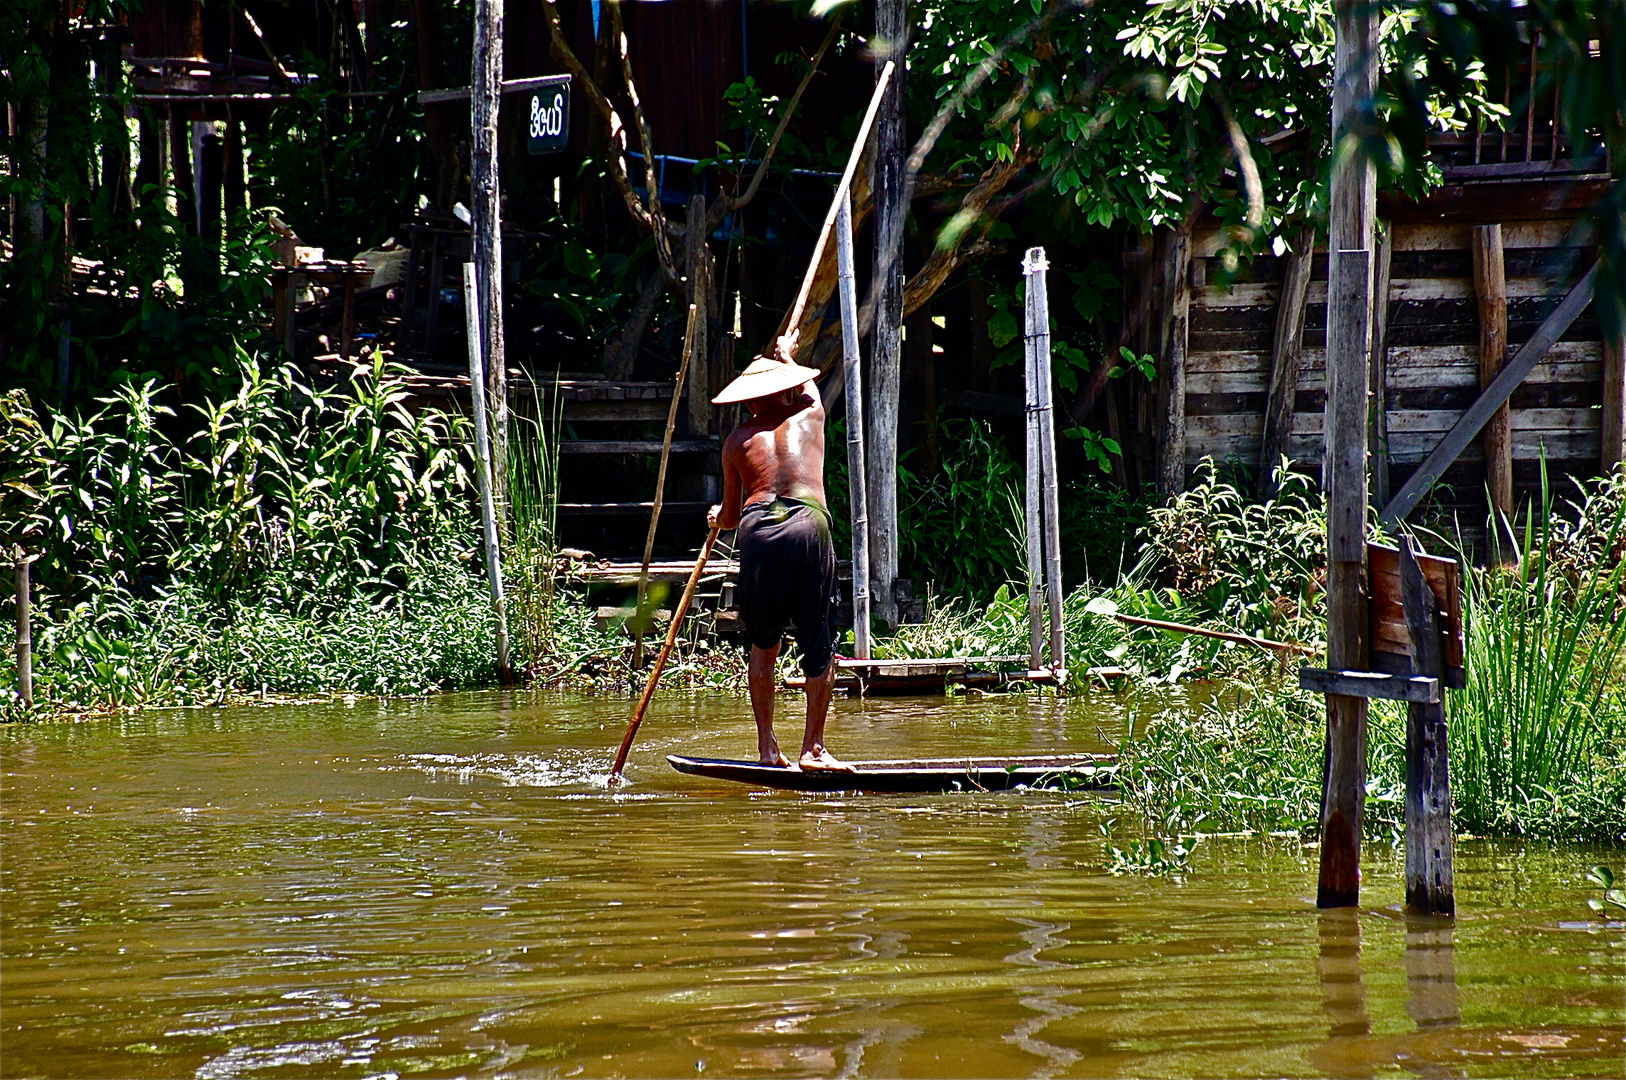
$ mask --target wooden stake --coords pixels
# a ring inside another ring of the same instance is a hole
[[[508,412],[503,299],[498,129],[503,53],[504,0],[476,0],[471,87],[471,206],[473,253],[482,308],[480,322],[484,337],[483,362],[491,411],[490,440],[494,504],[507,513]]]
[[[869,538],[864,433],[865,427],[864,400],[855,288],[851,206],[850,193],[843,192],[836,226],[838,269],[838,292],[842,323],[847,431],[847,442],[852,548],[854,628],[854,646],[857,659],[869,659],[871,655]]]
[[[1288,446],[1296,403],[1296,390],[1301,366],[1302,340],[1312,266],[1315,233],[1312,226],[1306,225],[1299,230],[1294,249],[1286,264],[1277,308],[1268,393],[1256,488],[1262,501],[1275,495],[1275,471]]]
[[[671,652],[707,561],[721,531],[714,527],[709,532],[677,606],[674,611],[664,644],[657,657],[623,739],[607,782],[608,786],[614,786],[622,782],[622,772],[632,743],[653,696],[656,685]]]
[[[492,478],[492,467],[481,341],[480,310],[476,269],[473,263],[464,263],[464,297],[476,442],[476,469],[481,499],[483,533],[494,614],[497,625],[497,657],[499,681],[504,685],[512,684],[512,671]]]
[[[1418,914],[1454,914],[1454,836],[1452,824],[1447,732],[1443,700],[1408,703],[1405,815],[1406,855],[1405,872],[1407,906]],[[1414,653],[1412,671],[1417,676],[1442,678],[1443,667],[1436,597],[1424,578],[1408,536],[1400,546],[1402,599]]]
[[[1034,341],[1035,370],[1038,407],[1044,559],[1048,607],[1051,668],[1059,673],[1065,669],[1066,659],[1062,608],[1064,586],[1061,563],[1059,494],[1056,457],[1051,367],[1051,356],[1046,273],[1048,266],[1043,247],[1028,250],[1024,262],[1027,292],[1032,299],[1032,320],[1027,328]]]
[[[1375,218],[1375,170],[1358,143],[1361,112],[1375,92],[1377,61],[1377,23],[1370,0],[1335,0],[1335,65],[1332,112],[1335,151],[1329,205],[1329,267],[1323,479],[1328,515],[1328,667],[1335,670],[1368,671],[1365,519],[1367,499],[1366,439],[1372,304],[1372,241]],[[1321,822],[1321,844],[1318,907],[1354,906],[1359,902],[1361,834],[1365,797],[1367,700],[1359,697],[1328,694]]]
[[[1479,332],[1479,374],[1481,391],[1488,389],[1505,365],[1507,345],[1507,300],[1502,231],[1500,224],[1473,226],[1472,243],[1475,294],[1478,302]],[[1512,449],[1509,405],[1504,401],[1487,420],[1482,434],[1484,450],[1492,536],[1500,537],[1513,512],[1512,489]]]
[[[634,611],[634,644],[631,669],[636,670],[642,666],[645,623],[648,617],[645,608],[649,569],[658,525],[664,500],[664,488],[676,424],[685,380],[698,348],[698,342],[706,335],[706,314],[701,305],[690,303],[686,331],[680,363],[671,398],[659,465],[650,522],[647,532]]]
[[[33,705],[32,662],[30,561],[22,545],[15,545],[13,551],[15,579],[16,658],[19,694],[26,709]]]

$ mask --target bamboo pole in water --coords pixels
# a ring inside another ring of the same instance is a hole
[[[850,192],[842,192],[836,228],[838,260],[838,290],[842,324],[847,422],[848,472],[850,493],[855,655],[860,659],[871,658],[869,546],[866,467],[864,437],[864,404],[856,304]]]
[[[1042,247],[1028,250],[1024,265],[1028,293],[1034,296],[1034,321],[1032,325],[1039,425],[1039,453],[1041,468],[1041,515],[1043,523],[1043,548],[1049,621],[1050,667],[1060,675],[1066,663],[1062,605],[1064,600],[1060,543],[1059,500],[1051,378],[1051,357],[1046,274],[1048,264]]]
[[[622,782],[622,773],[630,748],[653,696],[654,690],[672,649],[702,573],[721,530],[714,526],[709,532],[677,606],[674,611],[664,644],[657,657],[623,739],[607,782],[608,786],[614,786]]]
[[[664,489],[671,449],[684,383],[699,341],[705,335],[706,315],[703,304],[691,303],[681,359],[672,394],[660,460],[650,522],[646,537],[634,611],[634,645],[631,667],[636,670],[642,665],[646,599],[649,571],[656,532],[664,500]]]
[[[1024,330],[1026,450],[1024,497],[1029,634],[1030,639],[1029,670],[1040,670],[1044,643],[1044,617],[1042,608],[1043,560],[1041,492],[1043,468],[1040,447],[1040,419],[1037,328],[1038,296],[1030,286],[1024,294]]]
[[[480,490],[484,539],[493,607],[497,625],[497,659],[499,681],[508,686],[512,681],[508,631],[493,494],[492,465],[486,400],[478,280],[474,263],[467,261],[464,265],[464,299],[475,426],[476,454],[476,472]]]
[[[33,705],[32,671],[31,598],[29,559],[22,545],[14,545],[14,554],[16,594],[16,650],[19,693],[25,708]]]

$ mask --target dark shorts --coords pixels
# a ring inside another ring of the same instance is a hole
[[[739,610],[751,644],[762,649],[776,649],[790,629],[802,653],[802,670],[809,678],[824,674],[833,659],[836,639],[835,620],[837,597],[835,556],[828,510],[816,503],[781,496],[770,502],[747,505],[742,511],[737,540],[740,565]]]

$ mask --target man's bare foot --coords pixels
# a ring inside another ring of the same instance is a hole
[[[775,746],[770,749],[759,751],[759,764],[767,767],[790,768],[792,762]]]
[[[800,770],[811,772],[856,772],[855,766],[839,761],[822,746],[802,751],[799,763]]]

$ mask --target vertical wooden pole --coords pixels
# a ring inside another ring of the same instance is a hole
[[[1170,235],[1166,262],[1168,311],[1166,346],[1164,352],[1164,412],[1161,443],[1162,451],[1160,486],[1165,496],[1172,496],[1184,491],[1186,471],[1186,449],[1185,370],[1189,328],[1191,223],[1189,218]]]
[[[1479,370],[1481,391],[1487,388],[1501,371],[1507,359],[1507,300],[1501,224],[1473,226],[1472,243],[1475,294],[1478,302],[1479,328]],[[1503,522],[1512,519],[1512,450],[1509,406],[1504,403],[1485,425],[1482,436],[1486,466],[1486,482],[1489,494],[1491,536],[1498,539],[1491,547],[1500,547],[1504,529]]]
[[[464,297],[476,444],[476,470],[481,499],[483,535],[493,608],[497,629],[497,660],[499,681],[505,686],[512,683],[512,670],[509,652],[509,640],[493,490],[491,452],[488,426],[489,420],[481,343],[480,304],[477,269],[474,263],[464,263]]]
[[[894,586],[898,575],[897,476],[903,309],[903,266],[895,255],[907,209],[903,203],[905,144],[905,56],[908,36],[907,0],[877,0],[875,8],[876,63],[892,62],[895,70],[881,98],[876,120],[874,182],[877,291],[869,370],[868,494],[870,499],[871,593],[876,618],[889,628],[899,620]]]
[[[643,657],[643,639],[649,620],[645,607],[649,571],[657,529],[664,502],[664,491],[672,444],[687,374],[694,366],[696,355],[701,349],[699,343],[707,333],[706,316],[701,305],[691,302],[688,312],[686,331],[680,363],[669,404],[669,410],[659,462],[651,515],[644,548],[634,610],[634,646],[632,656],[633,670],[641,668]]]
[[[1301,364],[1303,330],[1312,265],[1315,230],[1306,224],[1298,232],[1294,249],[1287,260],[1277,307],[1270,376],[1256,489],[1262,500],[1275,495],[1275,471],[1288,446],[1296,404],[1296,392]]]
[[[1375,172],[1357,143],[1361,109],[1374,93],[1377,61],[1377,23],[1370,0],[1335,0],[1335,72],[1332,108],[1334,158],[1329,205],[1329,287],[1323,477],[1328,517],[1328,665],[1334,669],[1367,670],[1367,574],[1364,526],[1367,502],[1366,429],[1372,302],[1372,238],[1375,215]],[[1324,762],[1318,907],[1354,906],[1359,902],[1361,834],[1365,795],[1367,702],[1364,698],[1327,695],[1328,723]]]
[[[33,706],[32,668],[31,593],[29,559],[22,545],[15,545],[13,551],[15,574],[15,589],[16,658],[19,694],[25,708]]]
[[[480,314],[487,399],[491,410],[490,425],[492,479],[495,505],[506,513],[507,501],[508,426],[507,375],[503,313],[502,248],[498,142],[497,138],[503,58],[504,0],[476,0],[471,87],[471,209],[474,262],[477,268],[478,294],[483,307]]]
[[[1454,836],[1452,824],[1447,732],[1443,699],[1433,703],[1409,703],[1406,746],[1405,847],[1406,900],[1408,907],[1420,914],[1454,915]],[[1443,674],[1437,599],[1418,566],[1410,537],[1404,537],[1400,552],[1402,602],[1414,652],[1412,674],[1441,678]]]
[[[1604,340],[1603,352],[1601,472],[1608,476],[1626,456],[1626,332]]]
[[[1042,465],[1038,357],[1038,292],[1030,284],[1024,295],[1024,368],[1026,443],[1024,482],[1024,511],[1030,648],[1029,655],[1029,670],[1039,670],[1042,662],[1044,642],[1043,575]]]
[[[1032,297],[1032,320],[1026,328],[1034,343],[1034,363],[1038,406],[1044,560],[1049,621],[1050,667],[1060,673],[1066,666],[1063,614],[1064,586],[1061,564],[1059,494],[1056,459],[1046,272],[1048,265],[1043,248],[1030,248],[1024,260],[1027,294]]]
[[[1387,505],[1390,496],[1387,403],[1387,334],[1394,223],[1390,222],[1382,229],[1378,244],[1374,274],[1372,346],[1369,367],[1369,383],[1372,395],[1369,410],[1368,447],[1372,486],[1372,504],[1379,509]]]
[[[863,660],[871,657],[870,541],[864,433],[865,429],[864,398],[855,286],[851,202],[850,192],[843,192],[836,226],[839,304],[841,313],[845,387],[844,398],[847,415],[847,444],[852,550],[854,645],[856,657]]]

